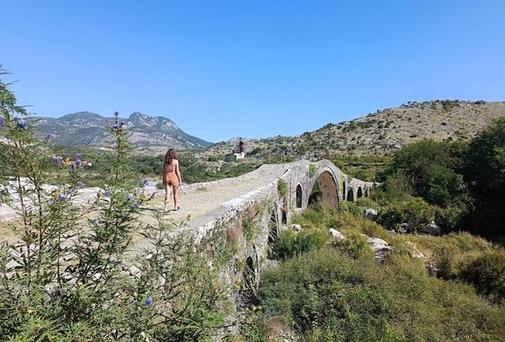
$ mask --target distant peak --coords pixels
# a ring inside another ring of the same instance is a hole
[[[129,118],[131,120],[133,120],[141,118],[149,118],[150,116],[146,114],[144,114],[140,112],[135,112],[131,114]]]
[[[78,112],[67,114],[61,117],[61,119],[103,119],[103,117],[98,114],[92,112],[86,111],[82,111]]]

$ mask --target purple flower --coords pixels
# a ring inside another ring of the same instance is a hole
[[[144,302],[145,306],[149,306],[148,307],[153,305],[153,298],[150,296],[148,296],[145,300]]]
[[[76,185],[78,188],[82,188],[84,185],[81,181],[77,181],[76,184]]]
[[[60,201],[64,201],[66,198],[64,194],[62,193],[60,193],[58,197],[59,202]]]
[[[5,123],[5,121],[3,117],[0,117],[0,127],[3,127]]]
[[[104,193],[104,197],[107,198],[111,197],[110,196],[110,192],[109,191],[105,191]]]
[[[16,123],[16,127],[19,129],[26,129],[28,127],[28,123],[24,120],[18,120]]]
[[[63,158],[60,156],[53,156],[52,158],[52,162],[57,165],[60,165],[62,162]]]
[[[81,160],[79,159],[78,159],[75,161],[75,165],[78,169],[81,165]]]
[[[146,179],[143,180],[143,184],[145,187],[148,183],[148,180]]]

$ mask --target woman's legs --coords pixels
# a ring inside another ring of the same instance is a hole
[[[167,208],[168,194],[169,190],[169,186],[168,184],[164,184],[165,193],[164,202],[164,208],[165,212]]]
[[[172,189],[174,205],[174,209],[177,210],[178,208],[177,202],[178,200],[178,185],[172,185]]]

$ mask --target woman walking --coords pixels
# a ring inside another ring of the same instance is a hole
[[[164,159],[162,170],[163,180],[163,185],[165,190],[164,207],[166,211],[167,206],[169,187],[171,187],[173,196],[174,206],[174,210],[176,211],[180,209],[177,202],[178,200],[178,188],[182,181],[177,158],[176,151],[171,147],[167,152]]]

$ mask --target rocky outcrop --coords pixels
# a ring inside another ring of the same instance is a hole
[[[421,231],[422,233],[431,235],[436,236],[440,236],[442,232],[440,227],[433,221],[430,222],[430,223],[423,227],[422,227]]]
[[[374,253],[377,260],[382,261],[384,261],[388,252],[392,250],[392,247],[384,240],[379,238],[373,237],[368,237],[368,242]]]
[[[365,217],[371,220],[375,220],[378,215],[378,214],[377,210],[371,208],[367,208],[365,211]]]
[[[328,231],[331,236],[336,240],[338,241],[346,239],[345,238],[345,236],[339,231],[333,228],[330,228]]]

